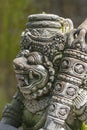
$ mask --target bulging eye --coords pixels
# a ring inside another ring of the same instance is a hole
[[[29,65],[30,64],[35,64],[35,60],[33,56],[29,56],[27,61]]]
[[[27,59],[27,63],[32,65],[41,64],[42,64],[42,56],[37,52],[31,52]]]

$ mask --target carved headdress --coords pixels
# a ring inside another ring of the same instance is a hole
[[[36,15],[31,15],[28,17],[27,28],[22,34],[22,42],[21,40],[22,49],[28,49],[32,51],[38,51],[47,56],[50,56],[51,60],[53,58],[55,54],[64,49],[64,45],[65,41],[64,34],[68,32],[73,28],[73,24],[71,20],[69,19],[65,19],[56,15],[50,14],[34,14]]]

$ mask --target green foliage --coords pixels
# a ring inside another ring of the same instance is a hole
[[[0,56],[0,60],[7,63],[8,61],[12,61],[15,55],[17,54],[19,45],[18,46],[20,39],[20,35],[22,31],[26,26],[27,16],[30,14],[37,13],[41,13],[43,10],[43,6],[46,6],[47,9],[48,5],[46,1],[46,5],[45,4],[45,2],[39,2],[42,4],[38,4],[36,0],[9,0],[3,1],[5,0],[0,0],[0,15],[1,13],[0,18],[0,50],[1,54]]]
[[[3,5],[2,8],[0,8],[2,11],[1,21],[1,25],[0,26],[2,26],[0,38],[1,39],[0,43],[1,41],[0,47],[1,45],[0,49],[1,47],[1,53],[0,58],[2,61],[8,63],[6,62],[10,62],[17,53],[18,49],[19,38],[21,31],[22,28],[23,30],[23,23],[25,27],[25,24],[24,23],[26,19],[24,18],[23,20],[23,11],[26,5],[26,2],[29,0],[24,1],[26,0],[16,1],[18,0],[13,1],[15,0],[6,0],[5,2],[2,0],[0,5]]]
[[[83,123],[81,130],[87,130],[87,125]]]

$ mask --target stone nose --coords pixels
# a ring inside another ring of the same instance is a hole
[[[13,61],[13,65],[15,69],[23,69],[24,67],[25,62],[26,64],[26,59],[21,57],[17,58],[16,57]]]

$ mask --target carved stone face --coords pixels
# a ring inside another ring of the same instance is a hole
[[[49,80],[49,76],[48,71],[42,64],[43,63],[43,59],[42,55],[37,52],[32,52],[26,57],[22,56],[14,59],[13,63],[14,65],[16,76],[18,84],[18,86],[20,89],[20,91],[25,95],[23,96],[29,97],[30,94],[31,96],[34,92],[34,98],[36,98],[38,94],[38,96],[42,96],[42,95],[47,93],[49,88],[46,87]],[[36,93],[36,96],[35,94]]]
[[[25,52],[20,52],[23,54],[19,54],[19,57],[18,57],[13,61],[16,74],[16,77],[18,82],[18,86],[25,97],[29,99],[36,98],[45,94],[49,94],[47,93],[51,90],[52,84],[54,80],[54,76],[55,72],[54,68],[58,68],[58,63],[57,61],[62,57],[61,54],[64,48],[65,42],[65,38],[64,34],[73,28],[73,24],[72,24],[71,20],[62,18],[56,15],[48,14],[36,14],[38,15],[33,15],[29,16],[29,19],[27,24],[27,28],[22,34],[21,46],[22,48]],[[26,49],[28,53],[27,55],[26,53]]]

